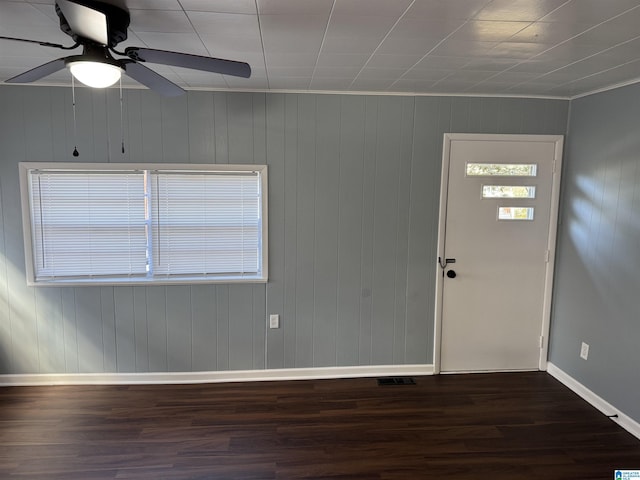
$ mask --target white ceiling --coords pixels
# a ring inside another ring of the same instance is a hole
[[[132,16],[128,40],[117,47],[140,46],[246,61],[252,66],[252,78],[245,79],[154,65],[147,65],[187,89],[225,89],[408,93],[427,94],[490,94],[528,96],[571,97],[640,79],[640,0],[125,0]],[[0,0],[0,35],[20,37],[71,45],[72,40],[60,31],[53,0]],[[71,53],[27,43],[0,40],[0,82],[55,58],[80,53],[79,49]],[[38,82],[50,85],[70,85],[70,74],[65,70]],[[137,85],[127,79],[124,85]]]

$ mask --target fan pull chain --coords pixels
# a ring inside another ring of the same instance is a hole
[[[74,132],[74,149],[72,153],[73,157],[78,157],[79,153],[77,149],[77,130],[76,111],[75,88],[75,84],[73,74],[72,77],[72,108],[73,112]]]
[[[121,151],[123,155],[125,153],[124,138],[124,134],[123,113],[123,104],[122,83],[122,79],[121,77],[119,81],[120,101],[120,114],[121,136]]]

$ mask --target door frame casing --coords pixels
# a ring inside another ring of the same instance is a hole
[[[437,257],[435,262],[436,268],[434,339],[434,374],[441,374],[441,351],[444,277],[438,258],[445,258],[446,223],[450,162],[451,142],[457,140],[486,141],[506,141],[551,142],[555,144],[551,194],[551,198],[547,249],[549,253],[545,271],[545,281],[540,335],[541,343],[538,369],[542,371],[547,370],[547,363],[555,257],[559,207],[561,173],[564,135],[494,134],[445,133],[443,143],[438,230]]]

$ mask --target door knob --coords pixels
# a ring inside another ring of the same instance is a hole
[[[455,271],[453,270],[448,270],[446,273],[447,277],[450,278],[455,278],[457,275]]]

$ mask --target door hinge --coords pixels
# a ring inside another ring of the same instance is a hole
[[[548,250],[545,251],[544,258],[545,263],[549,263],[550,259],[550,250],[546,249]]]
[[[544,346],[544,336],[540,336],[539,339],[539,347],[541,350]]]

